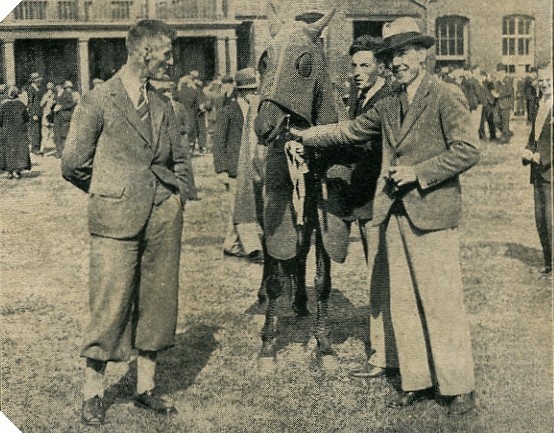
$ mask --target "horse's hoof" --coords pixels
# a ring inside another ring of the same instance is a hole
[[[270,375],[275,373],[277,369],[277,362],[275,357],[259,356],[257,363],[257,372],[262,375],[267,376],[265,375]]]

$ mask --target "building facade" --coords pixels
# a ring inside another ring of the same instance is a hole
[[[549,62],[552,56],[551,50],[552,36],[552,0],[527,0],[523,1],[511,0],[430,0],[428,4],[427,15],[429,31],[436,37],[435,58],[437,67],[446,66],[459,67],[476,65],[488,71],[494,71],[499,63],[507,65],[508,71],[519,75],[538,65]]]
[[[204,80],[217,75],[233,74],[237,69],[255,65],[269,40],[268,0],[23,0],[0,25],[0,82],[23,84],[32,72],[38,71],[49,81],[58,82],[69,78],[82,90],[88,89],[93,78],[108,79],[126,60],[124,38],[130,25],[140,18],[160,18],[174,26],[177,32],[175,47],[175,77],[197,69]],[[409,15],[417,19],[423,31],[436,36],[437,43],[428,67],[478,65],[491,71],[500,62],[507,64],[512,71],[520,72],[551,58],[550,48],[552,19],[551,0],[532,0],[520,2],[513,0],[339,0],[337,13],[322,37],[330,66],[330,75],[335,83],[343,83],[347,78],[349,66],[348,49],[353,39],[362,34],[380,35],[383,24],[397,17]],[[305,13],[325,13],[336,0],[274,0],[278,14],[282,19],[298,19]]]
[[[192,70],[198,70],[204,79],[210,79],[217,74],[232,74],[239,68],[255,66],[269,39],[268,8],[267,0],[23,0],[0,25],[0,82],[23,84],[32,72],[38,71],[49,81],[57,82],[67,79],[74,81],[80,89],[88,89],[93,78],[109,78],[126,60],[124,37],[130,25],[140,18],[157,18],[165,20],[177,29],[177,40],[175,44],[175,75],[180,76]],[[349,60],[346,55],[353,37],[365,33],[380,34],[383,23],[402,15],[413,15],[426,27],[425,3],[413,0],[344,0],[339,2],[337,15],[323,36],[331,66],[331,75],[334,80],[346,79]],[[306,12],[324,12],[331,7],[333,0],[281,0],[274,2],[282,19],[294,19]]]

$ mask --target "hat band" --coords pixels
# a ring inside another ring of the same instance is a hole
[[[251,77],[247,78],[242,81],[237,81],[236,83],[237,87],[247,86],[252,85],[256,85],[258,84],[256,79],[255,77],[249,78]]]
[[[384,42],[385,46],[392,46],[397,45],[413,38],[422,36],[422,34],[418,32],[414,31],[410,32],[409,32],[393,35],[384,39]]]

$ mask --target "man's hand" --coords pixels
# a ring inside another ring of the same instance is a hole
[[[33,118],[34,121],[38,121],[39,119],[38,115],[34,115]]]
[[[400,187],[414,183],[417,181],[417,176],[414,167],[410,166],[395,166],[389,168],[388,177],[397,187]]]

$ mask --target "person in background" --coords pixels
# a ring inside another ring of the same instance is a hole
[[[510,127],[510,120],[514,104],[514,92],[513,83],[506,71],[507,69],[506,65],[502,64],[497,64],[497,75],[492,94],[495,98],[500,122],[501,137],[498,143],[505,144],[509,144],[512,134]]]
[[[187,136],[190,144],[191,150],[194,152],[196,146],[198,143],[198,152],[203,155],[205,148],[205,126],[202,130],[199,113],[205,109],[204,101],[205,97],[201,89],[198,88],[197,83],[198,80],[187,74],[179,80],[175,99],[185,107],[189,121],[187,122],[188,126]],[[202,141],[202,131],[204,131],[204,141]]]
[[[534,189],[535,219],[543,254],[544,266],[540,271],[542,277],[550,276],[552,271],[552,154],[553,150],[552,131],[552,104],[553,100],[552,89],[552,65],[548,65],[538,69],[538,85],[542,96],[539,101],[537,113],[533,121],[527,145],[522,155],[523,165],[530,165],[531,171],[530,179]]]
[[[181,139],[180,141],[185,155],[189,176],[187,176],[187,181],[188,199],[194,201],[199,201],[199,199],[195,182],[192,161],[192,156],[191,151],[187,137],[187,122],[188,120],[184,106],[175,100],[174,98],[176,86],[174,82],[169,82],[163,89],[163,94],[170,100],[175,116]]]
[[[346,258],[353,224],[357,226],[362,242],[364,258],[367,265],[370,283],[369,304],[370,313],[369,320],[370,347],[365,348],[368,356],[362,367],[348,373],[353,378],[376,378],[398,367],[390,318],[388,274],[388,266],[386,258],[386,250],[379,227],[372,227],[373,203],[381,165],[381,147],[380,140],[369,140],[364,147],[346,150],[330,158],[333,164],[327,171],[327,212],[338,216],[336,224],[329,224],[329,235],[333,240],[337,252],[336,257]],[[394,91],[390,82],[384,78],[385,65],[375,57],[375,52],[382,48],[382,39],[363,34],[353,42],[349,50],[353,86],[349,106],[349,118],[354,119],[374,107],[377,102],[392,95]]]
[[[73,83],[68,80],[63,83],[63,88],[56,96],[54,108],[53,107],[54,117],[53,128],[56,151],[55,158],[61,158],[62,154],[68,134],[72,118],[73,112],[78,102],[75,97],[75,93],[73,89]]]
[[[475,377],[469,323],[465,313],[457,227],[461,218],[461,189],[459,176],[478,162],[479,152],[472,141],[470,115],[467,101],[460,89],[442,82],[425,71],[427,51],[434,43],[434,37],[422,35],[416,20],[410,17],[401,17],[383,26],[383,48],[375,53],[395,75],[399,87],[395,95],[377,102],[374,107],[354,120],[300,130],[291,130],[303,143],[299,150],[301,154],[310,150],[341,152],[353,146],[360,146],[372,139],[382,139],[382,166],[373,207],[373,223],[384,227],[389,266],[391,316],[401,377],[401,392],[386,403],[391,407],[402,408],[438,396],[447,408],[448,415],[457,416],[472,411],[475,406]]]
[[[42,155],[41,148],[41,133],[42,109],[40,105],[43,91],[41,87],[43,80],[42,76],[37,72],[33,72],[30,76],[29,83],[23,90],[21,97],[23,101],[27,106],[30,118],[28,130],[31,152],[38,155]]]
[[[488,125],[490,141],[494,141],[497,139],[496,134],[496,124],[495,120],[496,104],[496,99],[492,93],[494,89],[494,82],[485,71],[481,71],[481,86],[480,101],[482,108],[480,119],[480,123],[478,131],[479,139],[485,141],[487,140],[485,129],[485,124]]]
[[[253,68],[248,68],[237,72],[235,79],[236,96],[229,101],[218,115],[215,128],[213,154],[214,168],[218,178],[229,193],[231,202],[229,213],[229,220],[223,245],[223,251],[224,255],[240,257],[246,257],[254,263],[263,263],[263,251],[260,239],[260,234],[257,228],[248,223],[235,225],[235,211],[239,216],[244,210],[235,208],[235,198],[237,194],[237,188],[236,181],[239,158],[243,136],[250,139],[250,133],[243,131],[250,105],[250,101],[258,88],[257,77]],[[241,216],[237,221],[243,222]],[[250,143],[245,143],[245,146],[250,146]],[[238,195],[243,194],[240,190]]]
[[[538,105],[540,97],[540,92],[538,84],[537,71],[536,67],[531,67],[529,72],[525,78],[524,85],[524,93],[526,101],[527,119],[527,123],[531,124],[534,122],[538,108]]]
[[[128,55],[126,64],[108,81],[84,95],[75,112],[62,161],[62,173],[64,178],[89,195],[88,228],[91,236],[89,281],[90,321],[85,333],[81,354],[86,363],[81,416],[86,425],[99,425],[104,423],[107,408],[104,396],[104,376],[108,362],[128,361],[137,352],[135,405],[163,416],[177,413],[175,406],[155,390],[158,353],[174,345],[178,311],[179,276],[184,207],[187,199],[187,166],[172,108],[168,100],[152,87],[148,80],[167,81],[169,68],[173,64],[172,45],[176,35],[175,30],[162,21],[144,19],[137,22],[129,29],[126,41]]]
[[[526,111],[525,106],[526,99],[524,93],[525,81],[524,77],[518,76],[520,77],[515,77],[514,85],[515,87],[515,107],[514,114],[517,116],[521,116],[525,115]]]
[[[46,91],[41,100],[40,104],[42,111],[42,136],[41,151],[44,153],[48,149],[52,150],[46,155],[55,154],[55,144],[53,138],[53,126],[54,114],[53,109],[55,105],[56,96],[53,82],[48,82],[46,86]]]
[[[8,179],[20,179],[22,170],[31,170],[31,163],[29,151],[29,143],[28,128],[29,116],[27,108],[18,98],[20,92],[16,86],[9,86],[7,93],[7,98],[0,103],[0,170],[6,171]]]

